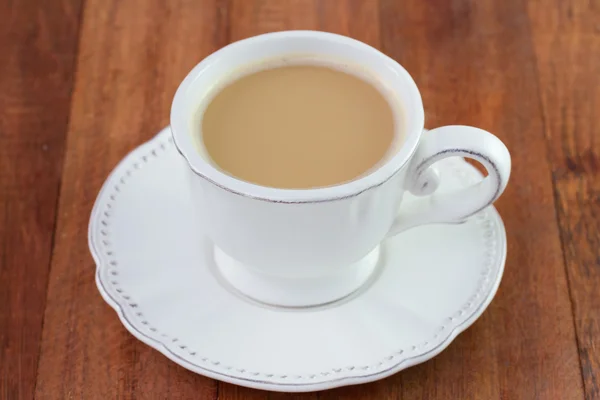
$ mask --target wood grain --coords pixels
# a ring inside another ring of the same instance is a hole
[[[52,268],[50,275],[37,390],[37,397],[57,399],[90,397],[98,399],[169,398],[216,398],[216,382],[185,370],[137,340],[124,329],[113,310],[104,303],[95,286],[94,279],[95,266],[87,248],[86,228],[93,202],[107,174],[126,153],[142,142],[149,139],[167,124],[171,101],[178,84],[198,61],[226,43],[227,23],[220,23],[225,13],[219,1],[107,0],[88,0],[84,12],[77,74],[68,136]]]
[[[600,285],[600,237],[598,233],[600,229],[600,178],[596,176],[581,176],[565,180],[558,180],[556,184],[558,203],[558,212],[562,233],[562,238],[567,266],[577,333],[582,374],[585,387],[586,399],[600,399],[600,299],[598,295],[598,289]]]
[[[549,8],[547,2],[529,2],[529,15],[532,22],[532,36],[537,60],[540,99],[543,109],[545,133],[552,165],[558,215],[573,307],[586,399],[600,399],[600,253],[600,210],[598,200],[600,196],[600,145],[597,114],[600,107],[600,1],[554,1]]]
[[[80,0],[24,1],[0,1],[0,13],[9,23],[0,25],[0,54],[9,61],[0,63],[0,339],[0,397],[50,399],[80,398],[105,399],[163,398],[242,399],[560,399],[599,398],[599,273],[600,180],[597,176],[600,151],[594,115],[599,106],[600,1],[443,0],[170,0],[86,0],[79,31]],[[203,57],[232,41],[261,33],[286,29],[317,29],[349,35],[379,48],[405,66],[420,87],[425,106],[428,127],[459,123],[479,126],[496,134],[508,145],[513,157],[513,174],[508,189],[497,204],[508,231],[508,258],[503,282],[496,298],[481,318],[435,359],[378,382],[317,393],[287,394],[264,392],[213,381],[183,369],[132,337],[122,326],[113,310],[101,300],[94,282],[95,267],[87,247],[86,229],[92,204],[108,173],[126,153],[167,125],[172,96],[183,77]]]
[[[496,298],[481,319],[437,358],[390,378],[402,385],[402,395],[406,398],[501,398],[505,399],[532,398],[581,398],[583,394],[571,314],[555,212],[550,165],[544,151],[534,151],[546,147],[540,105],[535,95],[537,89],[535,62],[525,1],[472,1],[432,2],[410,1],[401,3],[382,0],[382,49],[404,65],[413,76],[421,91],[426,110],[426,125],[430,127],[458,123],[481,127],[498,135],[509,147],[513,160],[513,170],[510,184],[497,206],[504,220],[508,236],[508,256],[504,278]]]
[[[565,1],[556,0],[549,2],[537,0],[528,3],[528,9],[531,22],[531,29],[537,64],[539,85],[539,96],[542,107],[548,148],[555,178],[562,179],[597,173],[599,169],[600,149],[600,138],[597,125],[598,118],[596,114],[600,108],[600,0],[582,1],[573,0]]]
[[[55,220],[55,211],[60,184],[65,136],[67,127],[78,37],[80,6],[80,0],[49,1],[39,4],[34,0],[14,2],[0,2],[0,161],[0,399],[31,399],[34,392],[50,262]]]

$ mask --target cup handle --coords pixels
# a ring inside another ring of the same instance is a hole
[[[403,231],[419,225],[434,223],[460,223],[493,203],[503,192],[509,179],[511,168],[511,158],[506,146],[494,135],[484,130],[467,126],[445,126],[425,132],[409,166],[404,189],[417,196],[426,196],[402,205],[402,210],[393,223],[387,236],[393,236]],[[443,158],[460,156],[474,159],[484,165],[489,175],[472,186],[449,193],[434,193],[439,184],[439,174],[432,165]]]

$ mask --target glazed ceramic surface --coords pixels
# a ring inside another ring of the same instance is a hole
[[[298,308],[270,307],[247,298],[232,287],[216,265],[214,246],[205,233],[202,216],[190,217],[197,207],[189,185],[188,166],[173,144],[169,130],[165,129],[157,136],[128,155],[109,176],[96,201],[89,224],[89,244],[97,266],[96,281],[101,294],[133,335],[183,367],[213,378],[245,386],[278,391],[310,391],[377,380],[435,356],[480,316],[491,300],[500,282],[506,254],[506,240],[502,221],[493,207],[486,208],[462,224],[426,225],[409,230],[383,242],[375,269],[366,282],[352,294],[327,306]],[[470,186],[482,176],[459,157],[439,161],[440,194]],[[408,203],[416,199],[406,193],[404,201]]]
[[[444,126],[424,133],[424,110],[419,90],[408,72],[395,61],[372,47],[351,38],[329,33],[310,31],[285,31],[256,36],[224,47],[201,61],[182,82],[175,95],[171,110],[171,124],[175,145],[188,163],[187,171],[197,222],[217,248],[217,263],[235,287],[251,297],[266,303],[288,306],[309,306],[337,300],[354,292],[370,277],[377,260],[377,247],[386,238],[422,224],[460,222],[490,205],[502,194],[510,176],[511,160],[507,148],[497,137],[481,129],[465,126]],[[211,162],[201,139],[201,115],[219,87],[232,76],[257,69],[264,60],[275,59],[282,63],[293,63],[296,54],[308,54],[317,59],[328,59],[377,76],[391,96],[397,100],[394,107],[398,142],[392,152],[370,173],[344,184],[321,188],[294,190],[260,186],[231,177]],[[454,155],[477,159],[488,171],[488,176],[454,193],[442,194],[436,190],[440,183],[437,162]],[[403,202],[406,193],[422,196],[418,201]],[[298,286],[311,287],[311,290],[294,290]]]

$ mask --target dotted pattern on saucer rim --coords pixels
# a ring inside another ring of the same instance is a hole
[[[437,339],[446,332],[451,332],[455,328],[454,323],[460,320],[474,306],[487,290],[490,282],[493,263],[497,256],[496,247],[496,231],[486,209],[473,217],[476,223],[482,227],[484,231],[485,260],[486,266],[482,271],[478,290],[459,311],[445,320],[443,325],[437,329],[432,338],[404,349],[399,349],[375,364],[359,366],[348,366],[321,372],[317,374],[295,375],[287,375],[258,372],[223,364],[219,361],[210,359],[201,355],[195,350],[180,342],[178,338],[160,331],[146,319],[140,307],[120,285],[118,279],[118,262],[116,256],[111,248],[109,224],[112,213],[113,203],[116,202],[122,186],[126,184],[128,179],[145,164],[156,158],[173,146],[173,138],[169,135],[168,139],[156,138],[156,146],[131,164],[120,178],[110,179],[117,182],[113,187],[103,205],[104,209],[99,211],[95,219],[100,218],[100,227],[96,230],[100,235],[100,241],[108,260],[108,265],[98,265],[99,269],[108,268],[109,282],[122,301],[117,303],[121,308],[126,307],[130,308],[141,327],[133,326],[138,331],[145,330],[147,336],[152,337],[176,355],[181,357],[186,361],[199,367],[221,373],[233,372],[242,375],[242,379],[271,379],[275,378],[283,381],[291,379],[313,381],[321,377],[337,376],[347,373],[369,371],[373,373],[382,369],[387,369],[396,365],[413,355],[418,355],[432,343],[436,346],[440,344]],[[463,183],[474,183],[474,178],[466,173],[464,169],[459,168],[454,164],[454,172]],[[344,375],[341,377],[354,377],[354,375]],[[203,365],[195,364],[200,361]],[[216,366],[220,371],[214,370]],[[193,357],[191,361],[188,356]]]

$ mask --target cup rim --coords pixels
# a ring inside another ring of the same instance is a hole
[[[175,146],[194,174],[223,189],[235,194],[254,199],[277,203],[309,203],[339,200],[356,196],[366,191],[382,185],[393,177],[410,159],[416,150],[424,125],[424,111],[421,96],[416,84],[410,75],[399,63],[373,47],[357,40],[342,35],[318,31],[302,30],[267,33],[234,42],[216,51],[204,59],[191,70],[178,87],[172,103],[170,116],[171,130]],[[416,104],[414,112],[404,117],[414,120],[407,129],[405,139],[398,152],[372,172],[351,181],[331,186],[305,189],[286,189],[263,186],[238,179],[218,169],[200,155],[195,146],[189,130],[189,116],[185,115],[186,92],[195,80],[220,56],[226,52],[233,52],[243,46],[284,38],[308,38],[333,41],[351,46],[362,52],[367,52],[378,58],[378,62],[386,63],[408,86],[409,96]]]

